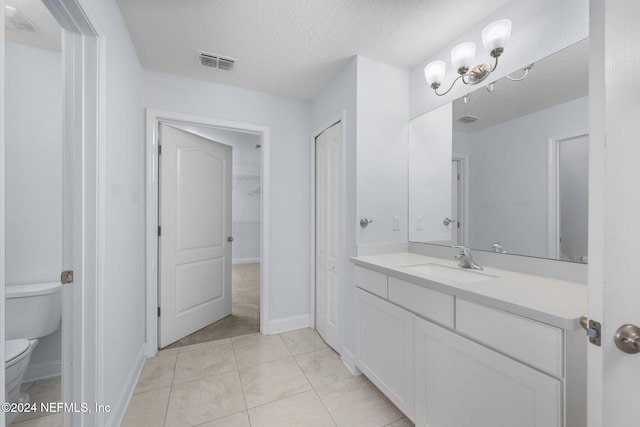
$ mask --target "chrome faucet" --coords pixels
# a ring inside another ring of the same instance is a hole
[[[471,254],[470,249],[464,246],[454,246],[461,251],[454,257],[459,261],[458,265],[464,268],[469,268],[474,269],[483,270],[483,267],[476,263],[473,259]]]

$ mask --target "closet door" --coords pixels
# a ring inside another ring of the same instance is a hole
[[[341,313],[342,309],[341,302],[342,290],[340,285],[342,272],[342,216],[343,208],[342,203],[343,127],[342,122],[338,122],[324,131],[316,137],[315,144],[315,268],[315,317],[316,329],[326,343],[340,353],[342,328]]]

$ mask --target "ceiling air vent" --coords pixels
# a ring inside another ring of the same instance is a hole
[[[198,51],[200,64],[207,67],[218,68],[222,70],[230,71],[234,68],[235,62],[238,60],[234,58],[224,57],[217,54],[209,53],[201,51]]]
[[[465,124],[469,124],[479,120],[479,118],[474,116],[466,115],[467,116],[463,116],[457,119],[457,121]]]

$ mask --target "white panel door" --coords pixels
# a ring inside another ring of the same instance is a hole
[[[636,0],[590,1],[590,58],[589,219],[589,298],[588,317],[602,324],[602,346],[588,345],[588,427],[637,427],[640,422],[635,414],[640,400],[640,353],[628,354],[618,350],[614,341],[617,329],[624,324],[640,325],[640,264],[638,260],[638,243],[640,239],[640,178],[638,133],[640,106],[637,96],[640,91],[638,72],[640,68],[640,50],[636,47],[640,36],[640,3]]]
[[[231,314],[231,245],[227,238],[231,235],[231,208],[232,148],[161,123],[160,131],[162,151],[160,161],[159,223],[161,227],[161,235],[159,239],[159,305],[160,309],[159,328],[159,346],[164,347],[218,320]]]
[[[316,195],[315,206],[316,215],[315,244],[315,321],[317,331],[327,343],[340,354],[341,348],[341,289],[340,282],[342,263],[342,144],[343,127],[342,123],[338,122],[316,137],[315,146]]]

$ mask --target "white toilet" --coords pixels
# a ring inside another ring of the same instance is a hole
[[[6,321],[5,382],[7,403],[28,402],[29,396],[25,393],[20,394],[20,386],[30,360],[31,354],[39,338],[49,335],[58,329],[61,319],[62,285],[58,283],[41,283],[35,284],[7,286],[5,294],[6,300]],[[8,425],[18,413],[7,413],[5,421]]]

